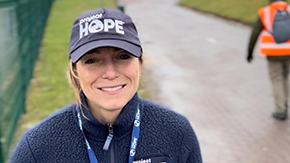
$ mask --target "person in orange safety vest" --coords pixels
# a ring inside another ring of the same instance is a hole
[[[275,105],[275,112],[271,115],[275,118],[279,120],[283,120],[287,119],[288,101],[289,93],[288,76],[289,72],[290,56],[290,40],[282,43],[276,43],[272,34],[273,28],[274,17],[278,10],[284,10],[290,12],[290,7],[285,0],[270,0],[270,5],[259,10],[259,17],[257,21],[253,26],[253,27],[248,46],[248,53],[247,60],[250,64],[253,58],[253,52],[255,45],[258,39],[259,45],[259,52],[261,56],[266,56],[268,65],[269,76],[272,84],[273,93],[273,97]]]

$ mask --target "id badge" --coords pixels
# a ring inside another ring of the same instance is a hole
[[[145,159],[142,159],[138,160],[132,162],[134,163],[166,163],[166,156],[159,156],[157,157],[153,157]]]

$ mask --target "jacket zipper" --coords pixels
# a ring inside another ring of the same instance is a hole
[[[110,146],[111,142],[112,141],[114,132],[113,131],[113,125],[111,124],[108,125],[109,135],[108,134],[107,138],[103,147],[103,150],[108,150]]]
[[[103,147],[104,150],[109,150],[109,157],[110,163],[114,163],[115,162],[114,155],[114,144],[112,139],[113,139],[114,132],[113,129],[113,124],[109,124],[108,127],[109,134],[108,134],[107,138]]]

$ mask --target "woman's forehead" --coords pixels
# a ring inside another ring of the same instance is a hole
[[[112,47],[99,47],[101,48],[97,48],[92,50],[88,52],[83,56],[79,59],[82,60],[84,60],[88,58],[88,57],[99,56],[99,57],[109,55],[115,55],[121,52],[125,52],[128,53],[128,54],[133,56],[133,55],[126,51],[120,48]]]

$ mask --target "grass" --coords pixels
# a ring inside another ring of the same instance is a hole
[[[257,20],[258,16],[258,11],[261,7],[265,7],[269,4],[269,0],[181,0],[180,5],[186,6],[194,9],[210,13],[229,19],[235,20],[245,24],[251,24]],[[287,2],[290,2],[290,0],[287,0]]]

